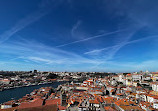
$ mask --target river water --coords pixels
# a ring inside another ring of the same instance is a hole
[[[54,82],[50,84],[37,85],[35,86],[24,87],[12,89],[6,90],[0,92],[0,103],[3,103],[8,101],[12,99],[10,98],[13,98],[17,100],[20,98],[21,98],[27,94],[30,94],[34,89],[38,89],[42,87],[46,87],[53,86],[51,87],[55,88],[59,85],[63,83],[66,83],[64,82]]]

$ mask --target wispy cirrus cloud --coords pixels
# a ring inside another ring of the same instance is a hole
[[[31,56],[27,57],[23,57],[24,60],[28,61],[32,61],[38,63],[43,63],[48,65],[51,64],[49,65],[54,64],[64,64],[65,60],[64,59],[56,60],[51,58],[47,58],[39,56]]]
[[[85,54],[92,55],[96,55],[96,54],[101,52],[104,51],[109,50],[113,48],[119,47],[121,45],[119,44],[112,46],[99,49],[97,49],[83,53]],[[126,42],[124,45],[132,44],[135,43],[143,41],[154,38],[157,38],[158,36],[158,35],[152,35],[154,36],[150,36],[143,38],[139,39]]]
[[[75,37],[73,36],[75,36],[75,32],[81,24],[83,22],[80,20],[78,20],[77,23],[74,24],[71,30],[71,36]]]
[[[43,62],[49,64],[54,62],[52,60],[39,57],[33,57],[35,56],[31,57],[33,56],[29,57],[28,58],[28,59],[36,62]]]
[[[118,38],[119,37],[117,44],[109,47],[105,47],[100,49],[96,49],[83,53],[85,54],[93,57],[94,55],[96,59],[97,58],[98,58],[99,56],[100,60],[104,61],[101,63],[101,62],[97,64],[94,66],[93,67],[93,68],[97,68],[102,67],[101,65],[105,66],[104,65],[107,67],[110,61],[110,66],[111,65],[114,65],[115,63],[115,61],[113,61],[115,56],[120,49],[121,51],[121,48],[128,44],[130,44],[138,42],[145,40],[146,40],[157,37],[157,35],[153,36],[151,36],[144,38],[136,40],[130,41],[131,39],[135,34],[136,32],[137,34],[137,30],[138,31],[144,26],[137,26],[137,28],[135,29],[131,28],[133,29],[131,30],[127,33],[126,31],[125,35],[129,35],[122,38],[122,36],[121,38],[119,34]],[[112,61],[113,64],[111,64]]]
[[[6,41],[15,34],[23,29],[28,26],[35,22],[49,13],[50,13],[50,12],[52,9],[53,8],[58,4],[60,3],[58,2],[53,2],[49,0],[50,1],[46,0],[46,1],[44,0],[41,4],[41,5],[38,10],[28,15],[24,18],[23,18],[20,20],[12,27],[1,34],[0,35],[0,43],[2,43]],[[52,7],[52,5],[49,4],[51,4],[54,3]]]
[[[89,64],[95,64],[99,62],[101,62],[94,59],[90,59],[77,54],[72,52],[50,47],[38,42],[31,42],[27,40],[25,40],[25,42],[18,41],[13,43],[9,43],[6,47],[6,43],[5,45],[2,45],[1,50],[3,51],[3,55],[5,52],[5,54],[14,55],[12,59],[11,57],[10,60],[14,61],[15,59],[17,62],[18,58],[20,60],[26,61],[25,60],[32,62],[48,64],[52,65],[53,64],[71,64],[69,65],[76,64],[80,64],[84,63]]]
[[[125,30],[118,30],[116,31],[111,32],[107,33],[104,33],[99,35],[93,36],[83,39],[72,42],[60,45],[56,46],[57,47],[62,47],[67,46],[73,44],[87,41],[98,38],[110,35],[124,31]]]

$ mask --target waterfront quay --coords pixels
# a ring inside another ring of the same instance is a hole
[[[38,72],[35,70],[33,71],[26,72],[22,71],[1,71],[0,74],[0,91],[6,90],[8,89],[12,89],[21,87],[25,87],[38,85],[51,83],[55,81],[56,81],[56,76],[53,77],[55,78],[51,78],[48,76],[53,75],[51,72]]]
[[[47,84],[35,85],[34,86],[22,87],[11,89],[5,90],[0,92],[0,104],[2,104],[3,103],[14,99],[17,100],[20,98],[21,98],[27,94],[30,94],[33,90],[38,89],[42,87],[48,87],[57,88],[58,86],[58,85],[66,83],[63,81],[59,81],[61,82],[55,82]]]
[[[33,70],[35,71],[0,71],[0,91],[22,87],[34,86],[39,85],[45,84],[52,83],[56,81],[82,81],[86,79],[87,77],[87,73],[83,72],[74,72],[76,73],[72,72],[48,72]]]

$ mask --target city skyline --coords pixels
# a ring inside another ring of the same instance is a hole
[[[88,71],[92,72],[94,71],[103,72],[101,71],[110,72],[131,72],[143,70],[156,71],[158,70],[157,61],[158,63],[158,54],[157,50],[158,46],[158,30],[157,32],[158,17],[157,13],[158,9],[156,0],[153,2],[145,0],[139,0],[128,1],[118,0],[114,1],[106,0],[82,0],[78,1],[72,0],[33,0],[35,1],[27,0],[13,0],[15,1],[8,0],[0,1],[0,25],[1,23],[0,32],[0,70],[32,70],[36,69],[42,71]]]

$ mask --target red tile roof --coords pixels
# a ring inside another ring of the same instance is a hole
[[[61,99],[52,99],[44,101],[46,102],[45,105],[57,104],[56,105],[58,104],[59,106],[61,103]]]
[[[59,110],[64,110],[68,109],[64,106],[59,105],[59,107],[58,105]]]
[[[38,98],[30,102],[24,102],[20,104],[19,108],[24,108],[35,107],[42,106],[43,102],[43,100]]]
[[[95,104],[99,104],[99,100],[98,102],[97,98],[93,100],[89,100],[89,103]]]
[[[115,110],[111,107],[109,106],[107,106],[103,108],[107,111],[117,111]]]

